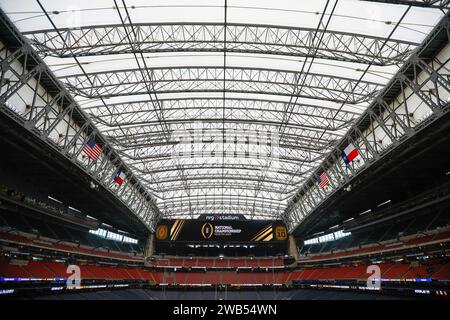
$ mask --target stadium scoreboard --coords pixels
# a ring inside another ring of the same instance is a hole
[[[280,220],[247,220],[243,217],[239,215],[201,215],[198,219],[194,220],[177,219],[167,220],[161,220],[157,226],[155,234],[157,241],[172,242],[202,242],[206,241],[219,242],[281,242],[287,240],[287,231],[284,223]]]

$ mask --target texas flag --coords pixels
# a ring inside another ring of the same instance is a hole
[[[115,175],[114,177],[114,181],[120,186],[122,184],[126,177],[124,172],[120,169],[119,169]]]
[[[358,151],[353,144],[350,144],[343,150],[341,155],[345,164],[347,165],[355,159],[358,155]]]

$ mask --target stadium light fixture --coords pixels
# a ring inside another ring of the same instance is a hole
[[[371,212],[373,210],[369,209],[359,214],[360,216]]]
[[[81,211],[80,210],[70,206],[68,208],[70,209],[81,213]]]
[[[63,202],[51,196],[48,196],[48,199],[52,200],[61,204],[63,203]]]
[[[387,204],[391,202],[390,198],[389,200],[388,200],[377,205],[377,207],[380,207]]]

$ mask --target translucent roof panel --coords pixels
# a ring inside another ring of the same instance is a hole
[[[84,0],[80,1],[34,0],[11,1],[0,0],[0,6],[23,33],[101,131],[157,201],[157,205],[165,216],[194,218],[203,213],[225,214],[238,213],[257,219],[279,218],[294,194],[311,175],[383,88],[444,14],[445,9],[404,5],[378,1],[334,0],[301,1],[295,0],[162,1],[132,0]]]

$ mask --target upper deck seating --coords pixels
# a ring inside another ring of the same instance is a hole
[[[88,256],[130,261],[137,262],[143,262],[143,257],[137,256],[133,256],[123,253],[90,248],[86,246],[80,246],[79,244],[66,242],[62,243],[57,243],[57,240],[47,241],[42,241],[34,235],[25,236],[23,233],[21,235],[8,232],[4,232],[0,231],[0,240],[12,243],[34,247],[55,251],[64,252],[87,255]]]

